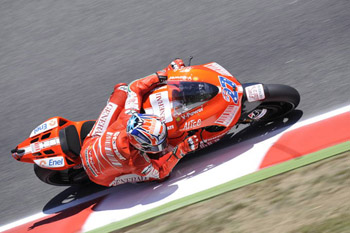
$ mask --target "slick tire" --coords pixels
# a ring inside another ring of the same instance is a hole
[[[86,174],[83,169],[83,168],[75,170],[71,169],[60,171],[46,169],[34,164],[34,171],[36,175],[39,179],[45,183],[56,186],[64,186],[81,185],[85,185],[91,183],[91,182]]]
[[[262,122],[268,122],[282,117],[294,110],[298,106],[300,102],[300,95],[296,89],[292,87],[286,85],[278,84],[264,84],[265,99],[263,101],[255,110],[261,112],[265,112],[263,116],[257,121]]]
[[[298,91],[294,88],[290,86],[286,85],[278,84],[264,84],[265,98],[264,103],[270,102],[274,102],[287,103],[291,105],[292,109],[296,108],[300,102],[300,95]]]
[[[36,175],[39,179],[45,183],[52,185],[59,186],[65,186],[70,185],[69,182],[67,182],[63,181],[61,175],[60,171],[51,170],[43,168],[35,164],[34,165],[34,171]]]

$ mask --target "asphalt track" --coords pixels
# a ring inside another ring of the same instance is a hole
[[[350,104],[350,72],[350,0],[284,0],[260,1],[256,0],[224,1],[47,1],[0,1],[0,64],[1,154],[0,225],[42,211],[56,196],[68,188],[50,186],[40,182],[33,173],[32,165],[20,163],[11,158],[9,151],[29,135],[32,129],[50,117],[59,115],[72,120],[95,119],[103,107],[114,84],[122,81],[127,82],[150,73],[167,65],[173,58],[194,56],[193,65],[214,61],[222,65],[242,82],[282,83],[294,86],[301,93],[302,101],[299,108],[303,113],[302,119]],[[78,195],[95,191],[95,186],[89,190],[77,190]]]

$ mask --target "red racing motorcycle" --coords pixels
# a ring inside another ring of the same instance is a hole
[[[259,122],[268,122],[282,117],[295,109],[300,101],[300,96],[297,90],[290,86],[278,84],[246,83],[241,83],[223,67],[213,62],[206,64],[186,67],[168,72],[168,81],[164,84],[155,88],[144,97],[143,108],[144,113],[159,115],[166,123],[168,130],[168,136],[170,143],[175,145],[191,135],[198,134],[201,138],[200,149],[216,142],[236,125],[241,124],[253,124]],[[89,180],[82,166],[80,155],[80,150],[85,138],[92,128],[96,121],[79,121],[75,122],[61,117],[52,117],[34,129],[28,138],[11,151],[13,157],[20,162],[34,163],[34,171],[38,178],[44,182],[53,185],[66,185],[87,184]]]

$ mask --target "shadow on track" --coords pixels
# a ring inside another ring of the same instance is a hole
[[[61,220],[74,215],[93,205],[92,209],[95,211],[104,210],[123,209],[132,207],[139,204],[144,205],[152,203],[163,199],[175,192],[178,187],[175,183],[180,180],[196,176],[232,159],[249,150],[257,143],[268,139],[286,130],[297,122],[302,117],[303,112],[299,110],[295,110],[283,118],[266,124],[255,124],[248,127],[239,127],[231,134],[224,137],[220,142],[184,158],[175,168],[170,178],[162,183],[150,182],[136,184],[124,184],[113,188],[109,188],[93,184],[82,186],[76,186],[70,187],[57,195],[47,203],[42,211],[47,214],[58,214],[36,223],[31,228],[45,224]],[[103,199],[108,199],[108,205],[99,202]],[[232,149],[234,146],[235,153],[229,153]]]
[[[45,214],[49,214],[56,213],[62,209],[63,208],[65,209],[70,207],[70,204],[75,202],[78,200],[93,194],[96,193],[101,192],[109,188],[107,187],[102,186],[92,183],[87,185],[81,186],[72,186],[68,188],[54,197],[44,206],[43,211]]]
[[[161,184],[170,186],[179,181],[184,179],[188,179],[208,171],[241,155],[252,148],[255,144],[275,136],[289,128],[299,121],[303,114],[303,112],[299,110],[295,110],[283,118],[264,124],[256,124],[248,126],[241,126],[236,129],[217,143],[210,146],[184,158],[180,161],[171,174],[171,178],[167,181]]]

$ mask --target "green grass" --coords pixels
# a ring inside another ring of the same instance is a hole
[[[325,221],[314,222],[311,224],[306,225],[294,230],[289,232],[290,233],[346,233],[350,232],[350,213],[348,214],[344,214],[331,218],[324,220]]]
[[[199,232],[283,232],[306,230],[308,226],[315,224],[322,226],[329,221],[329,225],[336,224],[337,218],[346,218],[346,210],[350,210],[350,205],[347,197],[350,192],[349,161],[349,153],[339,155],[339,153],[346,151],[350,148],[350,141],[337,146],[274,166],[246,176],[208,190],[169,203],[119,222],[114,223],[93,231],[94,232]],[[300,167],[304,168],[293,170]]]

